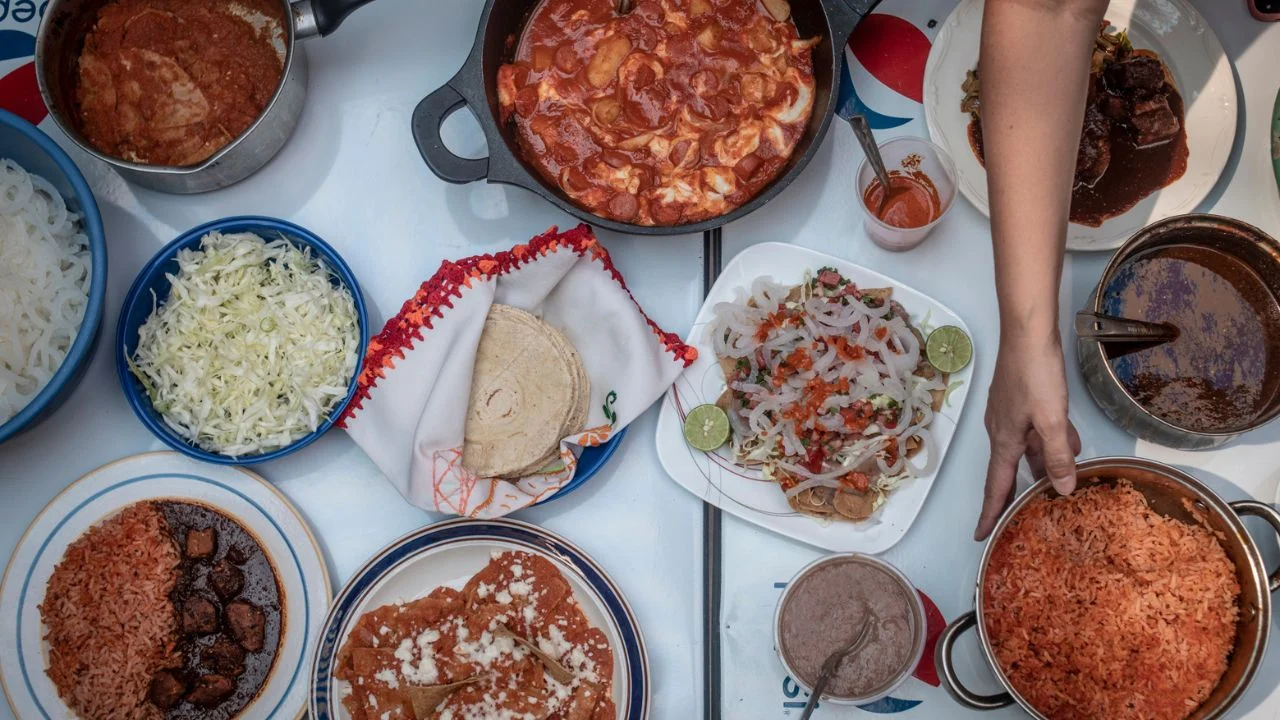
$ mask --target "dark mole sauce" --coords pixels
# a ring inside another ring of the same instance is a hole
[[[256,697],[266,683],[276,659],[286,619],[281,592],[273,565],[256,538],[237,522],[209,507],[184,501],[161,500],[153,503],[166,519],[171,536],[182,551],[188,531],[214,528],[216,532],[216,549],[212,557],[199,560],[188,558],[184,552],[180,567],[180,578],[170,596],[177,610],[188,597],[199,596],[214,602],[220,609],[233,600],[247,601],[261,609],[265,617],[265,638],[262,651],[245,653],[243,673],[237,678],[234,692],[215,707],[200,707],[184,700],[164,714],[170,720],[224,720],[234,717]],[[243,572],[244,586],[238,595],[225,601],[219,599],[209,583],[209,571],[218,561],[226,559]],[[182,635],[178,647],[184,659],[184,668],[196,676],[216,672],[199,661],[201,650],[213,644],[222,633],[200,637]]]
[[[1071,223],[1097,228],[1107,220],[1126,212],[1150,195],[1179,179],[1187,169],[1188,153],[1183,100],[1175,90],[1167,95],[1170,108],[1179,120],[1181,126],[1175,138],[1157,145],[1139,148],[1132,139],[1131,131],[1121,123],[1112,123],[1110,131],[1111,160],[1107,171],[1091,186],[1077,184],[1073,189],[1069,219]],[[975,116],[968,125],[968,138],[972,149],[980,163],[986,166],[980,121]]]
[[[1235,256],[1202,245],[1173,245],[1153,249],[1123,263],[1103,291],[1103,310],[1109,314],[1154,322],[1169,322],[1179,329],[1177,338],[1169,342],[1125,354],[1103,344],[1113,371],[1131,397],[1154,415],[1182,429],[1203,432],[1227,432],[1243,430],[1269,408],[1280,391],[1280,306],[1256,271]]]

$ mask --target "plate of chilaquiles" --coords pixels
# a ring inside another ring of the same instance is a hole
[[[931,331],[945,325],[968,329],[956,314],[933,299],[880,274],[844,260],[791,245],[764,242],[744,250],[725,267],[701,308],[687,342],[699,351],[699,359],[679,377],[664,399],[657,432],[658,456],[669,475],[696,496],[756,525],[833,552],[881,553],[903,538],[918,514],[940,469],[966,400],[973,363],[951,374],[940,372],[925,359],[925,343]],[[729,442],[714,452],[699,452],[685,441],[683,423],[692,407],[715,403],[727,411],[731,429]]]
[[[648,717],[650,697],[648,664],[644,641],[631,608],[609,576],[579,548],[549,531],[520,521],[458,518],[428,526],[393,542],[358,569],[333,603],[311,666],[310,716],[315,720],[464,720],[468,718],[502,718],[546,720],[641,720]]]

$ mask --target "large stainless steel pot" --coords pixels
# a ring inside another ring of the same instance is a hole
[[[1135,256],[1160,247],[1183,244],[1201,245],[1235,256],[1256,272],[1275,297],[1280,298],[1280,244],[1258,228],[1230,218],[1205,214],[1192,214],[1172,217],[1145,227],[1128,240],[1115,254],[1105,269],[1085,309],[1086,313],[1104,314],[1104,292],[1121,267]],[[1077,351],[1083,378],[1089,391],[1102,410],[1122,429],[1138,437],[1170,447],[1196,450],[1217,447],[1280,416],[1280,391],[1274,394],[1268,407],[1248,424],[1222,432],[1202,432],[1176,426],[1157,417],[1136,402],[1118,379],[1102,342],[1078,338]],[[1280,327],[1274,330],[1280,336]]]
[[[38,34],[34,55],[40,93],[54,121],[79,147],[115,168],[125,179],[161,192],[188,194],[214,190],[234,184],[260,169],[281,149],[296,126],[304,104],[307,81],[306,55],[295,48],[295,40],[332,33],[349,14],[369,0],[280,0],[286,21],[284,71],[274,96],[254,123],[226,146],[198,165],[179,167],[151,165],[132,162],[104,154],[90,145],[80,132],[75,97],[78,59],[86,36],[94,24],[99,9],[111,0],[49,0]]]
[[[1240,516],[1260,516],[1280,534],[1280,514],[1268,504],[1254,501],[1226,502],[1195,478],[1174,468],[1147,459],[1107,457],[1084,461],[1077,466],[1081,487],[1120,479],[1128,481],[1145,496],[1154,511],[1187,522],[1195,521],[1182,502],[1186,499],[1207,519],[1211,528],[1219,533],[1226,552],[1236,567],[1241,588],[1240,611],[1236,644],[1224,677],[1208,699],[1190,715],[1190,720],[1202,720],[1221,717],[1243,695],[1264,656],[1270,634],[1271,594],[1280,588],[1280,570],[1269,577],[1256,544],[1246,530]],[[936,646],[935,661],[944,686],[957,702],[974,710],[993,710],[1017,703],[1033,717],[1042,719],[1046,717],[1028,704],[1010,684],[994,657],[983,616],[983,586],[991,554],[1011,520],[1034,498],[1054,491],[1048,479],[1042,479],[1028,490],[1005,512],[985,548],[978,571],[975,610],[961,615],[944,630]],[[984,696],[967,689],[958,678],[952,653],[959,636],[976,625],[984,657],[1007,692]]]
[[[559,187],[545,181],[521,156],[511,125],[500,121],[496,85],[497,69],[512,56],[527,18],[540,0],[486,0],[473,49],[459,71],[443,86],[426,95],[414,111],[411,127],[421,155],[432,172],[444,181],[460,184],[482,180],[519,186],[536,193],[563,210],[597,226],[628,234],[659,235],[698,233],[732,222],[763,206],[792,182],[817,152],[839,103],[840,77],[846,43],[857,23],[879,0],[791,0],[792,16],[801,37],[822,37],[822,42],[812,50],[816,90],[809,124],[783,171],[750,201],[719,217],[678,226],[647,226],[615,221],[592,213],[576,205]],[[461,158],[447,148],[441,137],[441,125],[451,114],[466,106],[476,117],[487,139],[488,158]]]

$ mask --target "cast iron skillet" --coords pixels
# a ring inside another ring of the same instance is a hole
[[[792,16],[801,37],[822,37],[822,41],[813,51],[816,88],[813,112],[806,130],[783,172],[747,203],[726,214],[700,222],[674,226],[645,226],[614,221],[594,214],[573,204],[559,188],[544,181],[519,155],[511,127],[500,122],[496,86],[497,69],[512,56],[526,19],[540,0],[486,0],[473,50],[454,78],[422,100],[413,113],[412,130],[420,152],[432,172],[445,181],[461,184],[480,180],[515,185],[533,191],[569,213],[600,227],[628,234],[661,235],[695,233],[725,225],[761,207],[788,186],[814,156],[829,125],[838,99],[839,79],[845,45],[856,23],[874,6],[877,0],[791,0]],[[475,114],[486,136],[490,156],[478,159],[461,158],[448,150],[441,140],[440,127],[448,116],[465,105]]]

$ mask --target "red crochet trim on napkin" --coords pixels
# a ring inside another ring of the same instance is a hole
[[[413,349],[415,341],[424,340],[423,328],[432,329],[433,318],[443,318],[443,308],[453,308],[452,298],[461,297],[463,288],[470,288],[474,279],[487,280],[500,276],[548,254],[564,248],[598,261],[625,292],[635,301],[623,278],[614,266],[606,249],[600,244],[589,225],[583,224],[562,234],[554,226],[529,242],[493,255],[479,255],[457,261],[444,261],[435,275],[423,283],[413,297],[404,303],[399,313],[387,321],[380,333],[370,340],[360,373],[356,393],[336,423],[342,429],[370,396],[370,392],[394,365],[395,360],[405,358],[405,352]],[[637,302],[637,308],[667,351],[687,367],[697,359],[697,350],[683,342],[677,334],[665,332],[645,314]]]

